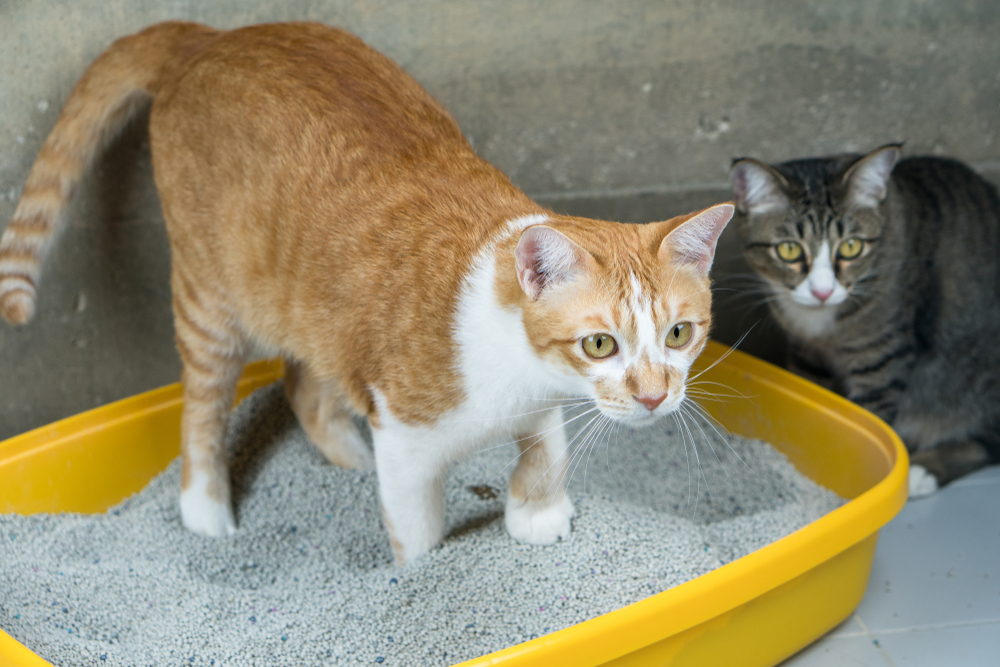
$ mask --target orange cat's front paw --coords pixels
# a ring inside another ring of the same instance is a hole
[[[505,514],[505,525],[509,534],[517,541],[537,545],[550,545],[569,536],[571,529],[571,519],[574,514],[573,504],[566,494],[562,494],[562,498],[557,501],[520,501],[508,496]]]
[[[208,496],[201,488],[190,488],[181,492],[180,505],[182,520],[185,527],[195,533],[211,537],[224,537],[232,535],[237,531],[232,510],[228,503],[220,502]]]

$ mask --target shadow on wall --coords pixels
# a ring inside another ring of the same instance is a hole
[[[0,331],[0,439],[150,388],[177,381],[181,366],[174,347],[169,276],[169,244],[153,182],[148,143],[147,114],[142,115],[93,167],[82,183],[68,213],[70,222],[48,261],[42,279],[36,317],[28,326],[14,328],[3,321]]]

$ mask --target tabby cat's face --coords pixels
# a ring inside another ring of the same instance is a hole
[[[880,205],[885,196],[889,176],[898,156],[898,147],[889,146],[860,159],[856,156],[788,162],[774,167],[747,158],[734,163],[732,179],[741,215],[737,218],[746,261],[773,291],[773,306],[786,324],[807,337],[828,333],[835,323],[837,310],[866,288],[866,282],[872,277],[877,250],[883,232],[884,218]]]

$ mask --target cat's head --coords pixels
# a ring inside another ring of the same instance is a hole
[[[673,411],[684,401],[688,369],[707,341],[711,320],[710,270],[718,237],[732,216],[734,207],[725,203],[691,215],[648,225],[633,225],[559,217],[522,231],[513,257],[523,324],[534,353],[552,369],[567,392],[591,397],[606,416],[633,424],[647,423]]]
[[[870,276],[885,223],[883,202],[887,194],[890,175],[899,157],[900,145],[887,145],[864,156],[853,155],[792,161],[773,166],[748,158],[735,160],[730,178],[737,202],[737,224],[747,262],[764,280],[774,293],[770,302],[784,323],[798,334],[811,337],[829,333],[835,325],[837,313],[861,287],[863,280]]]

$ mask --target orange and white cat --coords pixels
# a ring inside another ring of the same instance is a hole
[[[717,239],[734,211],[728,203],[658,224],[631,225],[557,215],[538,206],[474,152],[449,114],[398,66],[346,32],[310,22],[264,25],[224,32],[193,23],[163,23],[116,42],[85,71],[38,156],[15,214],[0,241],[0,314],[20,324],[33,317],[40,268],[73,190],[91,159],[143,102],[152,97],[150,132],[155,178],[171,242],[173,306],[183,385],[181,515],[189,530],[221,537],[236,531],[223,441],[236,383],[250,345],[263,345],[288,359],[287,390],[292,406],[311,439],[333,463],[349,467],[376,466],[386,527],[398,562],[408,562],[434,547],[444,534],[442,481],[450,463],[485,446],[517,440],[521,454],[511,480],[504,521],[514,539],[544,545],[569,535],[573,507],[563,488],[567,446],[558,397],[591,398],[603,414],[627,424],[645,424],[675,410],[684,398],[688,369],[705,344],[711,322],[709,275]],[[367,416],[374,434],[373,454],[352,425],[351,415]]]

